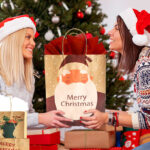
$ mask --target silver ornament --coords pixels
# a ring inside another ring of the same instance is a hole
[[[60,17],[55,14],[52,18],[53,19],[51,19],[54,24],[55,24],[59,23],[60,19]]]
[[[47,41],[49,41],[53,39],[54,35],[51,30],[48,30],[45,34],[44,36]]]

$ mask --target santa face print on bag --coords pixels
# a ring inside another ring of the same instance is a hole
[[[65,112],[65,116],[69,118],[71,118],[75,120],[79,120],[79,118],[86,108],[87,110],[90,109],[95,109],[97,104],[97,90],[95,85],[92,80],[92,77],[88,74],[87,70],[73,69],[69,70],[64,70],[63,69],[62,74],[59,75],[58,79],[58,83],[55,90],[55,103],[58,110],[60,109],[61,110]]]

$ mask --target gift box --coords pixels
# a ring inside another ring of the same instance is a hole
[[[126,139],[125,144],[124,144],[122,149],[125,150],[129,150],[133,149],[138,146],[139,146],[139,144],[140,132],[138,131],[126,131],[128,132],[124,132],[124,135]]]
[[[101,126],[100,130],[103,131],[115,131],[115,127],[111,125],[103,124],[105,125]],[[123,129],[123,127],[122,126],[118,126],[117,128],[116,126],[116,131],[122,131]]]
[[[27,136],[30,140],[30,144],[33,145],[33,144],[40,145],[46,145],[59,144],[60,142],[60,133],[59,131],[51,133],[47,133],[49,132],[46,130],[41,130],[36,132],[35,131],[34,135],[29,135]],[[30,133],[31,134],[31,130]],[[32,132],[34,132],[33,130]],[[37,134],[38,133],[40,134]]]
[[[30,150],[57,150],[58,149],[57,145],[47,145],[49,146],[45,145],[30,145]]]
[[[140,138],[139,145],[146,144],[144,143],[150,142],[150,129],[142,129],[138,130],[140,131]]]
[[[140,138],[140,140],[139,145],[146,144],[144,143],[150,142],[150,133],[149,133],[142,135]]]
[[[95,148],[74,148],[72,149],[69,150],[109,150],[107,149]]]
[[[92,148],[88,149],[90,148],[80,149],[75,149],[77,148],[73,149],[69,149],[72,150],[122,150],[122,148],[120,147],[113,147],[109,149],[94,148]]]
[[[116,139],[115,132],[111,132],[95,130],[72,130],[74,131],[69,131],[65,133],[65,147],[68,148],[103,148],[107,149],[111,147],[115,146]]]

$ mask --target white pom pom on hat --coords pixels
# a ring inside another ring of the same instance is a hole
[[[28,27],[33,29],[35,35],[36,33],[36,25],[33,19],[31,18],[27,15],[19,15],[21,16],[11,17],[13,18],[8,18],[4,20],[1,22],[0,23],[0,41],[6,37],[10,34],[15,32],[19,30],[24,28],[28,28]]]
[[[133,43],[139,46],[142,46],[147,45],[148,41],[148,39],[146,35],[145,34],[141,35],[142,34],[137,34],[135,35],[134,35],[132,39]]]
[[[119,15],[123,20],[130,32],[133,37],[132,40],[135,45],[142,46],[150,46],[150,39],[147,37],[150,37],[150,28],[147,27],[150,27],[150,14],[144,10],[143,9],[140,13],[138,10],[130,8],[128,8],[128,9],[120,13]]]

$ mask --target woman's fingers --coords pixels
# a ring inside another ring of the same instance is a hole
[[[88,126],[97,124],[97,121],[93,120],[91,121],[82,121],[80,122],[86,125],[84,126]]]
[[[67,128],[71,126],[64,124],[57,120],[55,121],[55,125],[56,125],[60,127],[66,127]]]
[[[70,119],[64,117],[56,116],[56,119],[60,121],[67,121],[72,122],[74,120]]]

